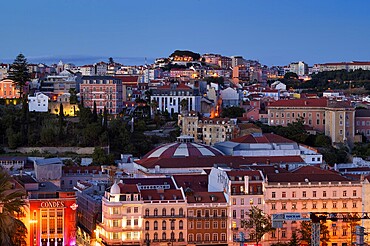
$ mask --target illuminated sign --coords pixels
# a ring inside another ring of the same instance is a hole
[[[62,201],[44,201],[46,202],[41,202],[40,206],[42,207],[40,208],[64,208],[65,206],[64,202]]]
[[[76,210],[78,206],[76,203],[74,203],[69,207],[73,210]]]

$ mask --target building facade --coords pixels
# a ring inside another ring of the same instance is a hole
[[[98,113],[103,113],[105,106],[107,109],[108,113],[114,115],[119,114],[122,110],[123,106],[122,97],[122,81],[117,78],[109,76],[84,76],[80,87],[80,91],[84,105],[92,110],[95,102]]]

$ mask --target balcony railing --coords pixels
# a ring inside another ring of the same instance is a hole
[[[185,214],[181,214],[183,215],[144,215],[144,218],[185,218]]]

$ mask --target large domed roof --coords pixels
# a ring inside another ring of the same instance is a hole
[[[155,158],[163,158],[184,157],[191,157],[214,156],[223,156],[223,153],[217,149],[203,144],[195,143],[193,137],[187,136],[181,136],[177,138],[177,142],[163,145],[156,148],[151,151],[145,155],[142,159]]]

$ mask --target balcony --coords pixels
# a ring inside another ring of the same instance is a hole
[[[185,214],[181,215],[144,215],[144,218],[185,218]]]

